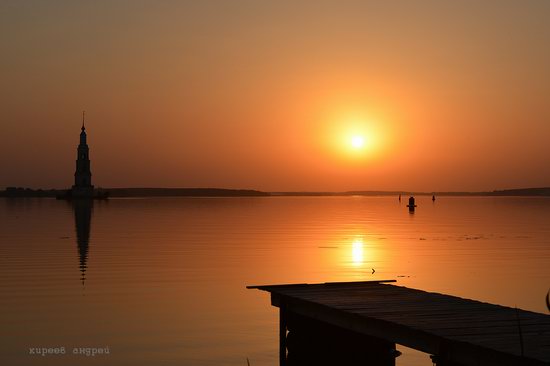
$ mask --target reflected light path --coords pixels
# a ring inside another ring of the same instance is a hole
[[[352,244],[352,261],[351,261],[354,266],[362,266],[364,263],[364,245],[363,238],[355,238]]]

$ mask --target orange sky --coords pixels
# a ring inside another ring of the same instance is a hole
[[[0,167],[0,186],[65,187],[72,184],[82,109],[86,110],[94,185],[106,187],[136,186],[253,188],[271,191],[294,190],[487,190],[519,187],[550,186],[550,21],[550,1],[449,1],[250,1],[97,1],[86,3],[67,1],[3,1],[0,5]],[[351,137],[360,134],[366,145],[356,151],[349,146]]]

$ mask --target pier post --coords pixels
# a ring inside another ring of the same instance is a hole
[[[287,327],[286,308],[284,304],[281,304],[280,308],[279,325],[279,352],[280,366],[287,366]]]
[[[453,354],[452,346],[442,341],[439,346],[438,352],[429,356],[431,360],[435,366],[466,366],[459,363],[449,360]]]
[[[284,309],[286,323],[284,327],[285,333],[288,326],[288,333],[285,341],[281,338],[281,365],[292,366],[314,365],[319,366],[357,366],[361,365],[378,366],[395,366],[395,358],[398,353],[395,349],[395,343],[351,331],[320,321],[291,312]],[[289,354],[283,354],[283,341]],[[281,322],[281,332],[284,326]],[[287,363],[282,363],[283,357]]]
[[[430,355],[430,358],[435,366],[464,366],[464,365],[449,361],[440,356],[436,355]]]

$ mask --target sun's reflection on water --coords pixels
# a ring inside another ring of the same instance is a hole
[[[358,267],[363,265],[364,263],[364,244],[362,236],[354,239],[352,243],[351,260],[352,265]]]

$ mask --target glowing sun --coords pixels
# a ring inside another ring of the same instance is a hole
[[[361,149],[365,144],[365,139],[363,136],[357,135],[353,135],[355,136],[352,136],[350,141],[351,145],[354,149]]]

